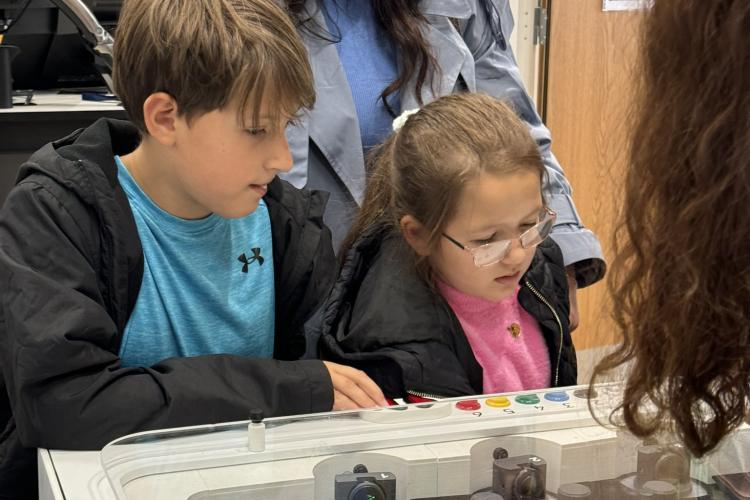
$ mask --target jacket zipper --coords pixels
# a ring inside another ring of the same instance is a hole
[[[530,283],[527,278],[524,278],[524,283],[538,299],[542,301],[552,312],[557,322],[560,335],[559,346],[555,371],[554,386],[558,386],[559,378],[559,367],[561,359],[563,340],[564,337],[563,332],[562,324],[556,311],[542,295]]]
[[[442,396],[428,393],[410,390],[405,391],[411,395],[424,398],[434,399],[436,400],[448,398],[446,396]]]

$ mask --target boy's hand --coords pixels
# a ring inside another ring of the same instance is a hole
[[[363,371],[350,367],[326,361],[322,361],[328,370],[332,380],[334,392],[333,410],[347,410],[380,406],[388,406],[381,389]]]

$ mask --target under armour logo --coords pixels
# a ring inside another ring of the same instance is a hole
[[[249,261],[244,252],[238,258],[239,261],[243,263],[242,272],[247,274],[249,265],[257,261],[261,267],[264,263],[264,259],[261,255],[261,248],[251,248],[253,254]]]

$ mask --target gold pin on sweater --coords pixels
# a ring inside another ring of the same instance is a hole
[[[521,335],[521,328],[519,324],[514,322],[509,327],[508,325],[507,329],[510,333],[512,337],[517,338]]]

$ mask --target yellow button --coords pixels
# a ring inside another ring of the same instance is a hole
[[[507,397],[501,397],[496,397],[488,398],[485,402],[487,406],[499,408],[511,406],[511,403]]]

